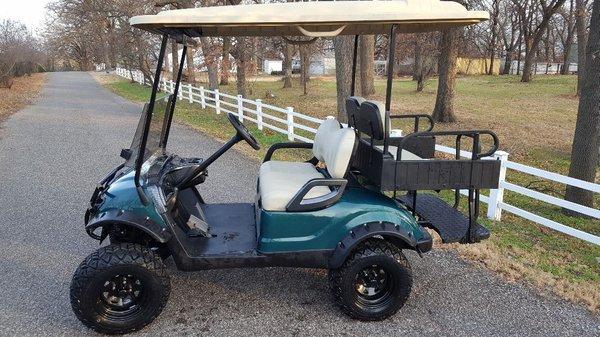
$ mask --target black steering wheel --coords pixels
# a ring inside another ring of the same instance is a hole
[[[238,135],[247,142],[250,146],[256,150],[260,150],[260,145],[258,142],[247,129],[238,119],[234,114],[228,113],[227,117],[229,121],[235,129]]]

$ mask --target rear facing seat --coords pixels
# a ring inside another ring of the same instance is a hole
[[[321,124],[316,133],[312,151],[315,157],[327,166],[323,173],[310,163],[303,162],[267,161],[261,165],[259,173],[259,192],[263,210],[270,211],[285,211],[288,204],[307,182],[314,179],[333,178],[343,178],[347,170],[355,143],[355,134],[350,128],[341,128],[340,123],[334,119],[327,119]],[[325,186],[315,186],[304,197],[309,199],[325,196],[331,192],[330,188]]]
[[[356,129],[371,136],[377,140],[383,140],[385,136],[385,125],[386,117],[384,104],[378,101],[366,100],[360,97],[350,97],[346,103],[347,111],[350,125]],[[425,160],[412,152],[402,149],[400,160]],[[388,153],[393,156],[395,160],[398,160],[397,156],[398,148],[395,146],[388,146]],[[384,146],[377,145],[374,147],[383,153]]]

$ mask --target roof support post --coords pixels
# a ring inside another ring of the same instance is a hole
[[[187,46],[183,45],[182,55],[181,56],[178,70],[177,81],[174,88],[174,92],[170,101],[169,110],[168,112],[167,121],[161,142],[160,146],[164,148],[166,146],[168,139],[171,126],[178,95],[181,86],[181,82],[183,70],[183,66],[186,58],[187,50]],[[190,99],[191,97],[191,90],[190,92]]]
[[[140,180],[140,173],[142,164],[143,164],[149,130],[154,107],[154,103],[158,89],[166,47],[168,40],[168,35],[164,34],[162,39],[157,66],[153,82],[151,96],[145,112],[146,116],[144,123],[143,133],[142,135],[138,153],[136,158],[134,183],[135,183],[137,191],[141,201],[144,205],[148,205],[148,200],[141,187]]]
[[[357,63],[357,55],[358,49],[359,35],[355,35],[354,42],[353,56],[352,67],[352,73],[351,88],[351,92],[350,96],[354,96],[355,94],[356,79]]]
[[[387,74],[386,96],[385,105],[385,113],[386,117],[384,122],[385,128],[384,147],[383,152],[386,153],[388,152],[388,143],[390,124],[389,126],[390,120],[389,116],[391,108],[391,100],[393,79],[394,73],[396,34],[396,26],[392,25],[389,36],[388,51]]]

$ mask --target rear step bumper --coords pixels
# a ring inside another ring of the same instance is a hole
[[[464,215],[443,200],[431,194],[418,194],[416,204],[416,213],[423,222],[424,226],[434,229],[440,236],[443,243],[468,243],[469,218]],[[476,223],[473,229],[473,242],[479,242],[488,238],[490,234],[489,230],[481,225]],[[413,208],[411,195],[405,195],[397,198],[397,200],[412,210]]]

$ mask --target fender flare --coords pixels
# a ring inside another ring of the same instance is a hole
[[[400,225],[389,222],[369,222],[352,228],[344,238],[338,242],[329,260],[329,267],[333,269],[341,267],[344,262],[352,250],[365,240],[375,236],[381,236],[385,238],[392,239],[398,243],[398,241],[409,248],[420,252],[422,243],[417,241],[414,237],[412,233],[408,231]],[[430,236],[428,239],[431,240]]]
[[[160,243],[166,243],[171,239],[172,233],[170,229],[154,221],[148,217],[136,214],[132,212],[128,212],[121,210],[114,210],[112,211],[102,212],[91,218],[87,222],[85,229],[89,236],[100,241],[104,238],[94,233],[95,230],[100,227],[108,227],[118,224],[137,229],[149,235],[154,240]]]

